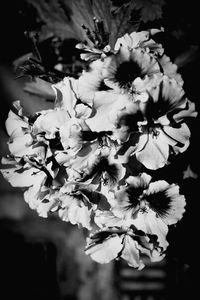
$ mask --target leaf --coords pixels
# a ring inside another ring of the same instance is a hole
[[[110,30],[110,45],[113,46],[118,38],[122,36],[126,33],[130,33],[137,30],[139,24],[139,20],[131,20],[133,9],[134,11],[135,6],[135,2],[136,1],[132,0],[128,3],[124,4],[120,7],[112,11],[112,26]]]
[[[94,17],[99,20],[103,20],[105,32],[110,33],[110,39],[109,43],[113,46],[119,36],[121,36],[127,32],[128,33],[136,29],[136,23],[130,23],[132,11],[135,5],[133,0],[130,1],[117,8],[113,6],[111,0],[64,0],[56,1],[52,0],[48,1],[36,0],[26,0],[31,6],[33,8],[37,11],[38,17],[43,25],[40,30],[40,39],[43,40],[51,35],[55,35],[61,38],[61,40],[72,38],[81,41],[87,40],[87,36],[86,31],[82,28],[82,24],[92,32],[95,30],[95,26]]]
[[[97,18],[102,18],[108,14],[109,10],[110,1],[103,0],[101,1],[79,0],[64,0],[56,1],[52,0],[48,1],[36,0],[26,0],[37,12],[39,18],[44,24],[41,28],[41,32],[43,35],[42,39],[51,34],[59,36],[63,40],[67,38],[72,38],[81,41],[85,40],[84,31],[81,26],[83,24],[89,28],[93,30],[93,17],[96,15]]]
[[[162,17],[162,7],[164,6],[165,2],[164,0],[134,0],[134,9],[139,10],[141,15],[141,20],[145,23],[147,23],[149,21],[153,21]]]

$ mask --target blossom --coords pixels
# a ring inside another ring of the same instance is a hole
[[[139,47],[143,48],[152,53],[162,55],[164,51],[164,50],[161,44],[156,43],[152,38],[152,36],[156,35],[158,33],[163,31],[163,28],[159,29],[151,29],[147,31],[133,32],[130,34],[126,34],[120,38],[118,38],[114,47],[114,48],[117,52],[119,50],[121,46],[131,50]]]
[[[28,122],[28,118],[20,116],[11,110],[10,110],[8,114],[8,117],[5,123],[7,132],[9,136],[8,146],[10,153],[11,153],[20,157],[29,153],[32,154],[35,152],[34,148],[31,146],[34,144],[34,140],[32,135],[30,126]]]
[[[98,132],[105,131],[109,131],[113,132],[115,128],[115,119],[117,118],[118,112],[119,112],[130,103],[129,98],[127,95],[122,95],[114,92],[108,91],[103,91],[101,92],[96,92],[93,98],[93,113],[86,121],[86,122],[92,131],[96,131]],[[103,121],[102,123],[102,116],[104,116]]]
[[[91,61],[95,60],[99,58],[103,59],[110,52],[111,48],[108,44],[109,37],[109,33],[105,31],[104,25],[103,21],[98,19],[95,16],[93,19],[94,26],[94,30],[91,31],[90,29],[83,24],[82,23],[82,28],[83,28],[86,34],[87,42],[87,44],[83,43],[78,43],[75,47],[82,50],[87,53],[81,53],[81,56],[80,54],[82,60]]]
[[[177,81],[177,83],[183,86],[184,82],[182,77],[180,73],[178,73],[178,68],[176,64],[174,64],[166,54],[165,54],[160,57],[158,57],[158,61],[162,69],[163,74],[169,76],[167,77],[172,78]]]
[[[153,261],[158,261],[163,258],[163,254],[161,250],[158,246],[156,241],[156,237],[152,235],[148,235],[143,232],[139,230],[134,226],[128,228],[121,228],[117,227],[109,228],[102,230],[90,235],[90,236],[87,240],[87,244],[85,249],[85,253],[91,256],[92,259],[99,263],[107,263],[112,260],[121,258],[127,261],[128,265],[140,270],[145,266],[142,258],[142,254],[146,255]]]
[[[68,116],[72,118],[74,117],[83,118],[87,118],[91,113],[92,99],[90,99],[89,95],[90,87],[84,94],[85,86],[86,82],[81,80],[82,76],[80,76],[79,79],[75,79],[72,77],[64,77],[64,79],[59,82],[55,84],[52,84],[52,89],[54,90],[55,94],[55,108],[59,109],[68,113]]]
[[[97,189],[103,186],[113,187],[123,178],[125,173],[125,169],[123,165],[114,157],[115,149],[115,145],[106,134],[106,131],[102,136],[97,134],[95,139],[91,142],[85,143],[80,151],[77,153],[75,158],[71,160],[69,171],[74,169],[74,173],[70,173],[70,180],[80,181],[94,185]]]
[[[148,54],[147,52],[140,48],[129,50],[120,46],[118,53],[110,56],[104,60],[104,65],[102,71],[104,79],[105,84],[109,87],[118,91],[123,90],[134,90],[134,80],[139,77],[143,78],[146,75],[150,76],[159,72],[160,70],[159,66],[156,60],[153,56]]]
[[[56,132],[58,132],[61,126],[66,122],[70,120],[70,118],[67,112],[68,111],[63,110],[51,109],[50,110],[40,111],[38,112],[38,116],[35,122],[34,123],[33,129],[35,134],[42,133],[44,132],[47,139],[52,139],[56,137]]]
[[[160,74],[165,75],[176,80],[178,84],[183,85],[183,80],[181,76],[177,71],[177,67],[164,52],[162,45],[155,42],[151,37],[162,30],[152,29],[151,30],[138,32],[133,32],[130,34],[126,34],[118,39],[114,47],[114,51],[105,56],[90,63],[88,71],[84,71],[78,80],[79,80],[80,97],[83,97],[84,100],[89,99],[91,103],[97,91],[105,90],[114,90],[121,93],[127,92],[131,94],[137,94],[137,85],[135,82],[139,78],[143,79],[147,76],[150,77],[155,74]]]
[[[55,107],[62,109],[67,112],[72,117],[74,116],[75,112],[74,113],[74,108],[78,100],[76,95],[77,87],[77,80],[72,77],[65,77],[64,79],[59,82],[55,84],[52,84],[52,88],[55,94]]]
[[[95,190],[95,189],[92,185],[83,183],[74,182],[68,182],[66,181],[64,185],[59,189],[59,195],[57,196],[60,202],[60,207],[58,211],[58,215],[62,220],[71,222],[73,224],[77,224],[91,230],[93,225],[92,218],[92,214],[94,214],[96,210],[109,208],[110,207],[105,196],[101,193]]]
[[[183,85],[183,81],[182,76],[178,73],[178,69],[176,64],[172,63],[172,62],[168,56],[164,53],[164,49],[162,45],[155,42],[151,37],[163,31],[163,27],[161,30],[156,29],[152,29],[147,31],[133,32],[130,34],[126,34],[122,37],[118,39],[115,45],[115,50],[119,51],[121,48],[125,52],[130,51],[134,49],[140,48],[144,50],[151,56],[151,53],[160,66],[160,72],[164,74],[162,75],[166,75],[170,78],[174,78],[180,85]]]
[[[6,180],[14,187],[19,187],[24,189],[24,199],[28,204],[30,208],[36,210],[41,217],[47,217],[49,211],[55,207],[55,201],[49,201],[50,194],[52,194],[52,185],[53,177],[56,177],[57,172],[52,170],[52,162],[46,167],[39,164],[39,162],[24,157],[24,158],[17,162],[13,159],[7,158],[2,159],[2,164],[3,164],[1,172]]]
[[[88,45],[82,43],[76,46],[85,52],[80,57],[89,64],[76,78],[67,75],[57,83],[40,84],[40,92],[47,86],[54,103],[51,108],[40,109],[31,115],[25,112],[19,101],[15,101],[6,121],[9,154],[2,159],[0,172],[12,186],[22,188],[24,195],[24,199],[31,209],[35,210],[39,216],[46,218],[53,213],[63,221],[87,229],[88,236],[86,240],[85,253],[98,263],[108,263],[113,260],[124,259],[131,267],[141,270],[145,265],[144,257],[148,257],[151,262],[163,260],[169,243],[167,235],[170,227],[181,220],[185,212],[186,200],[177,183],[166,181],[164,176],[159,179],[160,169],[173,162],[172,158],[189,148],[191,132],[188,121],[197,116],[195,104],[188,99],[183,87],[183,80],[176,66],[164,52],[164,47],[153,38],[163,29],[154,29],[138,32],[126,33],[117,39],[113,48],[108,43],[109,33],[104,31],[103,23],[94,18],[95,32],[83,26],[88,40]],[[31,92],[38,85],[30,84]]]
[[[88,131],[90,131],[90,129],[87,125],[85,121],[82,119],[74,118],[72,118],[63,123],[59,130],[59,132],[61,143],[64,149],[68,149],[69,148],[75,153],[81,149],[83,145],[84,141],[83,140],[83,132]]]
[[[136,177],[130,176],[126,181],[127,185],[121,187],[114,194],[114,196],[110,202],[112,208],[112,212],[118,217],[122,219],[128,220],[140,229],[150,234],[154,233],[158,236],[158,240],[161,244],[163,248],[166,248],[168,244],[166,240],[166,236],[168,232],[168,226],[177,223],[182,217],[185,210],[185,197],[179,193],[179,186],[175,184],[170,184],[163,180],[159,180],[151,183],[151,178],[145,174]]]
[[[65,221],[68,221],[72,223],[72,224],[76,224],[81,225],[86,228],[91,229],[90,220],[91,222],[91,215],[93,204],[89,201],[88,197],[84,194],[84,192],[80,190],[78,184],[75,184],[67,183],[60,189],[59,194],[59,199],[61,202],[61,206],[58,213],[60,218]]]
[[[141,82],[141,89],[144,93],[148,92],[149,96],[147,100],[143,102],[139,99],[138,101],[141,112],[140,116],[140,120],[136,120],[134,128],[135,132],[131,135],[128,143],[132,148],[130,151],[129,155],[136,155],[137,159],[146,167],[154,170],[162,167],[168,163],[170,155],[175,155],[183,152],[189,147],[190,130],[186,123],[188,117],[196,117],[196,113],[194,103],[190,102],[186,96],[183,89],[176,81],[165,76],[161,78],[155,76],[149,83],[143,87],[143,82]],[[134,123],[134,115],[133,113],[132,118]]]
[[[94,97],[96,92],[102,90],[103,92],[106,88],[108,91],[108,89],[104,83],[104,79],[103,77],[102,70],[104,63],[104,62],[100,60],[95,60],[97,61],[92,62],[89,67],[89,70],[83,70],[82,74],[81,75],[78,79],[78,93],[79,97],[83,102],[88,104],[88,105],[92,106]]]

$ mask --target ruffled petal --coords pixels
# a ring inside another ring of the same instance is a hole
[[[126,104],[129,101],[127,95],[123,95],[115,93],[101,91],[103,92],[96,92],[94,97],[93,108],[94,111],[92,116],[86,120],[86,122],[92,131],[98,131],[96,132],[105,131],[111,131],[115,128],[114,124],[115,120],[113,120],[113,118],[114,112],[117,117],[117,112],[121,110]]]
[[[68,149],[69,148],[75,153],[82,148],[84,142],[82,138],[82,131],[85,130],[90,131],[89,127],[88,127],[84,121],[85,120],[75,118],[71,118],[70,120],[66,122],[61,126],[59,131],[61,143],[62,143],[64,149]]]
[[[163,71],[163,73],[169,77],[170,78],[174,78],[178,83],[178,84],[182,86],[184,82],[183,81],[182,76],[177,72],[177,68],[178,68],[176,64],[173,64],[168,56],[164,54],[164,55],[159,58],[159,62],[162,67]]]
[[[136,153],[137,158],[146,168],[150,169],[155,170],[162,167],[167,163],[169,154],[169,145],[167,144],[163,134],[160,131],[160,135],[159,133],[155,138],[154,136],[149,134],[148,139],[148,141],[145,146],[142,150]]]
[[[45,137],[48,139],[52,139],[56,137],[56,132],[58,132],[59,128],[66,122],[70,120],[70,117],[67,111],[63,110],[45,110],[47,111],[43,111],[39,112],[39,116],[38,117],[34,123],[34,131],[36,135],[36,133],[45,132]]]
[[[95,210],[95,215],[94,220],[97,225],[102,229],[105,228],[114,227],[118,227],[127,226],[131,224],[129,223],[128,223],[124,220],[117,217],[110,211],[103,211],[97,210],[96,212]]]
[[[55,103],[55,107],[62,109],[65,111],[67,111],[70,116],[75,116],[75,113],[74,108],[76,104],[78,99],[77,96],[78,98],[77,92],[78,94],[77,88],[78,84],[78,80],[75,79],[71,77],[65,77],[63,80],[57,83],[52,85],[52,87],[54,91],[56,96]]]
[[[156,216],[156,213],[150,210],[147,213],[139,212],[134,220],[134,224],[137,228],[142,230],[146,233],[154,235],[157,235],[159,244],[163,249],[164,251],[168,246],[169,244],[166,238],[168,231],[168,227],[160,218]]]
[[[34,185],[36,179],[35,174],[39,173],[38,172],[38,169],[34,168],[26,169],[22,169],[22,167],[12,167],[14,168],[1,169],[1,172],[5,179],[14,187],[28,187]],[[44,176],[45,178],[45,174],[44,172]]]
[[[40,203],[40,198],[42,191],[46,178],[46,174],[43,172],[39,172],[32,177],[32,184],[24,193],[24,199],[28,204],[31,209],[37,210],[37,208]]]
[[[91,228],[90,222],[91,220],[90,216],[91,214],[91,210],[89,210],[87,206],[86,206],[81,202],[75,199],[74,198],[71,204],[68,209],[68,220],[73,224],[77,224],[82,226],[88,229],[89,231]]]
[[[20,116],[16,115],[13,111],[10,110],[8,116],[7,120],[6,120],[5,124],[8,135],[13,139],[17,138],[15,137],[20,137],[24,135],[26,131],[27,129],[28,131],[29,126],[27,122],[23,120]]]
[[[27,155],[31,155],[35,153],[36,151],[37,150],[32,147],[31,146],[33,142],[33,138],[30,133],[29,135],[28,133],[22,136],[16,137],[11,141],[8,144],[9,151],[14,155],[19,156]]]
[[[125,235],[124,240],[124,247],[120,256],[125,260],[127,261],[128,265],[139,270],[143,269],[144,268],[144,264],[140,258],[140,253],[138,248],[138,244],[133,238],[128,235]]]
[[[113,260],[116,259],[119,253],[123,247],[122,241],[123,237],[116,234],[111,234],[108,238],[104,240],[100,243],[95,244],[92,243],[92,239],[87,239],[87,245],[85,251],[86,255],[90,255],[93,260],[101,264],[108,263]]]
[[[157,217],[161,218],[163,222],[164,222],[168,225],[171,225],[177,223],[182,217],[185,210],[186,201],[184,196],[180,194],[179,189],[180,189],[178,185],[176,184],[169,184],[165,181],[164,180],[160,180],[155,182],[150,183],[148,190],[146,190],[146,199],[149,203],[151,209],[155,211],[157,215]]]
[[[177,128],[168,126],[164,126],[163,130],[172,140],[173,141],[168,143],[172,146],[176,154],[180,152],[181,153],[185,151],[188,147],[190,143],[190,134],[191,136],[190,130],[186,124],[184,123],[183,123]]]

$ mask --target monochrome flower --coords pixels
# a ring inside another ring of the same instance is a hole
[[[114,47],[114,48],[117,52],[121,47],[125,47],[130,50],[141,47],[142,48],[143,48],[148,52],[152,52],[153,54],[157,54],[162,55],[164,51],[164,50],[161,44],[156,43],[152,38],[155,35],[163,31],[163,28],[159,29],[151,29],[147,31],[133,32],[130,34],[126,34],[120,38],[118,38]]]
[[[127,261],[128,265],[140,270],[145,266],[144,262],[142,259],[142,254],[146,255],[153,261],[158,261],[163,258],[163,254],[161,250],[157,244],[156,236],[150,235],[145,234],[143,231],[139,230],[134,226],[127,228],[112,227],[102,230],[90,235],[90,236],[87,240],[87,244],[85,249],[85,253],[91,256],[92,259],[99,263],[107,263],[112,260],[121,258]]]
[[[194,104],[189,101],[185,95],[184,91],[180,85],[176,81],[165,76],[161,77],[163,78],[158,77],[158,83],[156,83],[156,77],[153,78],[153,85],[151,82],[145,86],[143,86],[143,81],[141,84],[143,91],[149,95],[147,101],[137,100],[141,111],[139,120],[136,119],[133,129],[133,133],[130,137],[129,144],[133,147],[130,151],[129,155],[136,155],[137,158],[146,168],[155,170],[162,167],[168,163],[170,155],[175,155],[183,152],[189,147],[190,130],[186,123],[187,118],[196,116],[195,108]],[[127,127],[130,123],[129,118],[127,122]],[[134,115],[132,115],[133,123],[134,121]],[[124,118],[126,119],[126,114]]]
[[[125,260],[129,266],[139,270],[145,267],[146,257],[152,262],[163,260],[169,243],[168,236],[169,228],[181,220],[185,212],[186,200],[178,184],[171,180],[167,181],[161,169],[172,163],[177,155],[186,151],[190,143],[191,132],[190,121],[197,116],[194,103],[189,100],[185,92],[183,78],[178,72],[178,68],[165,53],[164,48],[156,39],[156,34],[161,33],[163,29],[152,29],[124,34],[109,45],[109,33],[104,30],[103,23],[94,18],[94,32],[83,25],[88,43],[78,43],[77,48],[82,51],[81,58],[85,63],[82,72],[75,76],[62,76],[60,81],[51,82],[37,81],[26,86],[30,92],[34,92],[34,87],[42,93],[49,94],[54,103],[46,109],[42,108],[31,114],[25,111],[19,100],[14,102],[5,124],[8,135],[8,155],[2,158],[0,171],[3,176],[12,186],[21,188],[26,202],[39,216],[46,218],[53,214],[62,221],[87,229],[88,236],[86,240],[85,253],[95,261],[102,264],[121,259]]]
[[[137,48],[130,50],[121,46],[119,50],[115,55],[110,56],[104,60],[104,65],[102,71],[104,79],[105,84],[109,87],[120,92],[120,90],[134,91],[134,82],[138,77],[142,78],[146,75],[150,76],[159,72],[160,70],[159,65],[154,57],[141,48]]]
[[[163,248],[166,248],[168,244],[166,240],[166,236],[168,231],[168,226],[177,223],[182,217],[185,210],[185,197],[179,193],[179,186],[175,184],[170,184],[163,180],[159,180],[151,183],[151,178],[145,174],[140,175],[142,176],[132,177],[134,176],[129,177],[126,181],[127,184],[115,192],[111,202],[112,212],[119,218],[131,221],[132,220],[134,225],[139,229],[151,234],[155,233],[158,237],[158,240],[161,244]]]

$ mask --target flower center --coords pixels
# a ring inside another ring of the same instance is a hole
[[[151,195],[146,196],[146,201],[148,202],[149,206],[152,210],[156,212],[156,213],[159,217],[163,217],[167,216],[169,211],[171,207],[171,200],[169,196],[168,197],[165,191],[158,191],[160,192],[149,194]]]
[[[156,138],[160,134],[160,130],[158,130],[162,128],[161,125],[157,124],[154,124],[153,120],[147,120],[149,121],[142,122],[138,122],[139,124],[138,123],[139,130],[140,132],[144,132],[150,135],[151,135]],[[144,124],[145,123],[147,124]]]
[[[141,187],[136,188],[130,187],[127,190],[128,197],[129,199],[129,203],[130,207],[135,208],[140,204],[140,199],[142,195],[143,192],[143,188]]]
[[[136,77],[141,77],[142,73],[142,71],[138,64],[136,62],[132,61],[129,61],[121,63],[117,69],[115,76],[115,78],[121,88],[131,88],[132,83]]]
[[[160,133],[156,127],[149,127],[148,130],[149,134],[153,134],[151,135],[156,138]]]

